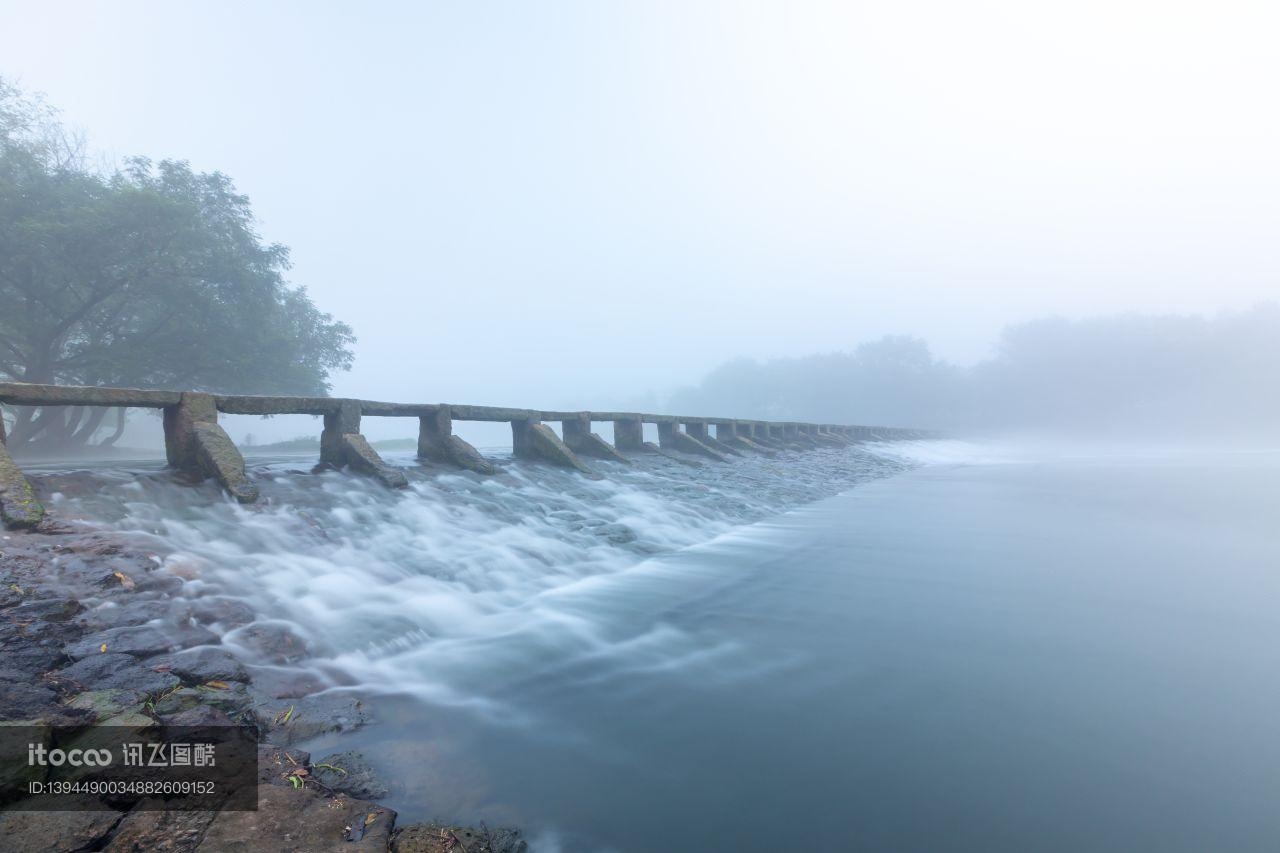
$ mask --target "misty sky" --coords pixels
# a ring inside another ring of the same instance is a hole
[[[49,98],[107,154],[181,158],[228,173],[252,199],[266,237],[293,247],[293,282],[306,285],[321,308],[352,324],[360,339],[355,370],[336,381],[335,393],[361,397],[596,408],[695,382],[710,368],[735,355],[769,357],[841,349],[889,332],[922,335],[942,357],[967,364],[983,357],[1003,324],[1042,315],[1122,311],[1209,312],[1278,297],[1280,214],[1280,126],[1273,87],[1280,76],[1280,15],[1267,3],[1071,3],[448,3],[0,3],[0,73]]]

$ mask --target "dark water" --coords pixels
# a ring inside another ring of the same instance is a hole
[[[868,485],[717,539],[537,596],[527,607],[556,615],[552,622],[521,620],[469,647],[466,666],[484,702],[429,703],[418,697],[382,700],[379,724],[338,744],[361,747],[394,778],[393,804],[405,819],[482,817],[525,827],[541,850],[1280,851],[1280,454],[1182,456],[932,466]],[[565,640],[579,630],[594,634],[589,653]]]

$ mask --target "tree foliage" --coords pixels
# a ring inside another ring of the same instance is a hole
[[[285,281],[290,259],[285,246],[264,242],[257,232],[250,203],[225,174],[196,172],[186,162],[129,158],[122,167],[106,170],[89,167],[82,142],[64,129],[51,109],[0,80],[0,374],[20,381],[218,391],[228,393],[327,394],[331,372],[350,368],[353,336],[349,327],[318,310],[304,290]],[[43,418],[21,411],[11,441],[42,439],[53,444],[84,443],[95,431],[103,413],[45,412]]]

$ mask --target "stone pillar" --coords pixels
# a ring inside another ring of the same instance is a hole
[[[736,424],[732,423],[721,422],[716,424],[716,439],[721,442],[730,442],[738,437]]]
[[[217,410],[213,395],[191,392],[184,392],[178,405],[165,407],[163,411],[163,421],[167,462],[169,466],[188,473],[200,474],[192,439],[194,424],[198,422],[217,423]]]
[[[419,416],[419,434],[417,452],[417,458],[435,462],[451,462],[446,440],[452,435],[452,420],[448,408],[442,406],[435,414]]]
[[[639,451],[643,449],[643,424],[640,418],[614,420],[614,429],[615,447],[621,451]]]
[[[320,465],[342,468],[346,463],[346,443],[343,439],[343,435],[360,434],[361,414],[359,403],[354,400],[341,400],[337,409],[324,415],[324,426],[321,438]]]
[[[676,450],[676,440],[677,424],[672,421],[662,421],[657,424],[660,449]]]
[[[185,391],[177,405],[164,407],[163,418],[167,460],[170,466],[196,479],[215,478],[225,490],[241,503],[252,503],[259,497],[259,489],[248,479],[243,458],[230,438],[217,422],[217,409],[213,395]]]
[[[540,421],[529,419],[511,421],[513,437],[513,456],[520,459],[531,459],[538,457],[533,445],[533,437],[531,427]]]
[[[571,419],[561,421],[563,442],[572,449],[579,440],[591,433],[591,424],[588,414],[584,412]]]

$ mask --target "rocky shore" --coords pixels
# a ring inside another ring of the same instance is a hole
[[[431,823],[397,827],[396,812],[376,802],[388,789],[358,753],[345,752],[316,758],[294,745],[318,735],[358,728],[372,717],[366,702],[350,692],[327,692],[303,671],[261,664],[289,664],[305,653],[297,637],[266,622],[246,632],[257,647],[253,660],[241,659],[222,646],[223,633],[256,622],[257,615],[237,599],[185,595],[182,571],[148,548],[149,543],[118,534],[70,526],[51,516],[33,530],[0,533],[0,724],[39,723],[61,726],[129,725],[244,726],[259,736],[258,811],[146,811],[45,812],[24,810],[22,801],[0,804],[0,849],[7,851],[202,851],[395,851],[399,853],[519,853],[527,848],[517,832]]]

